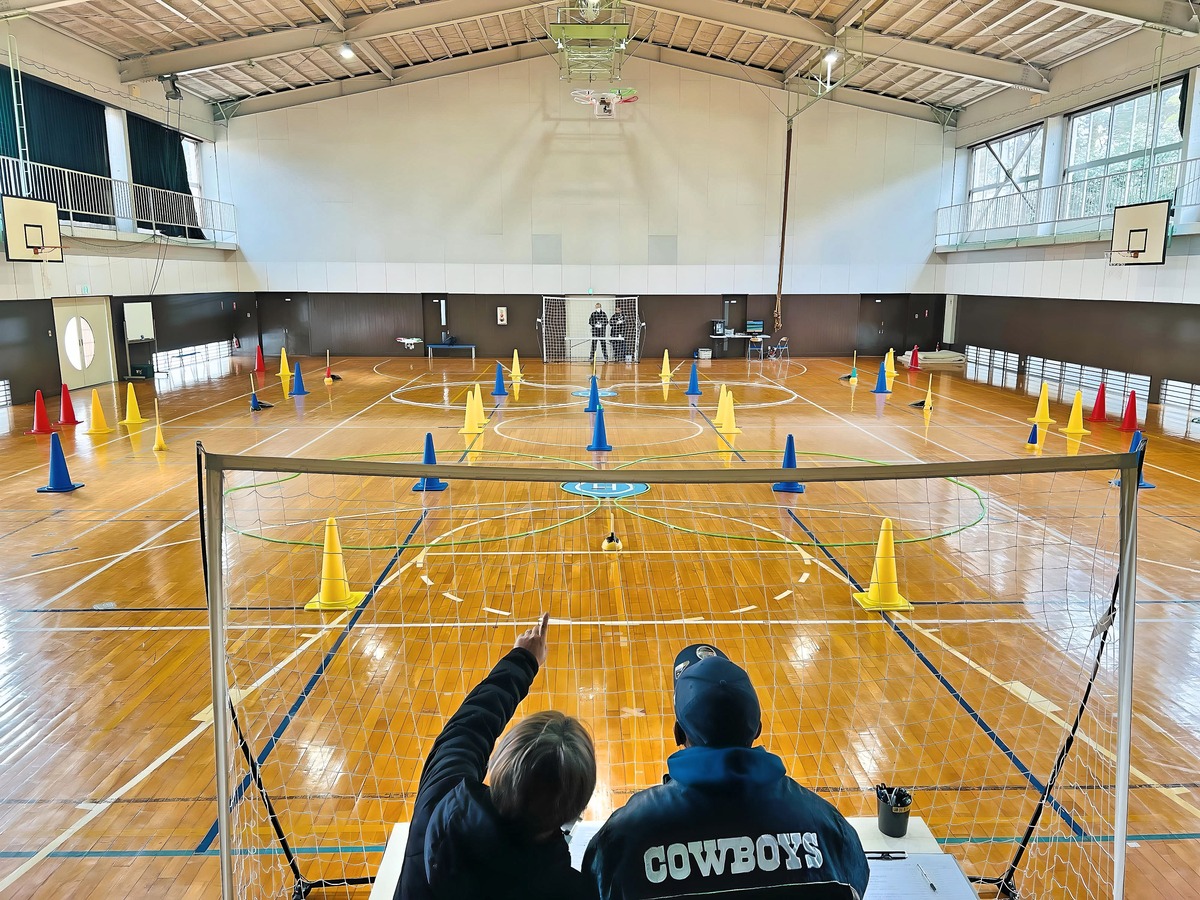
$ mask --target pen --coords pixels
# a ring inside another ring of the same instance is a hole
[[[935,892],[937,891],[936,885],[922,867],[919,863],[916,866],[918,870],[927,882],[930,889]]]

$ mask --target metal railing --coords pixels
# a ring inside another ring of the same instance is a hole
[[[1052,186],[940,208],[937,212],[936,243],[939,247],[1011,243],[1030,238],[1050,238],[1062,235],[1098,237],[1112,228],[1112,213],[1115,206],[1167,199],[1174,200],[1176,208],[1200,205],[1200,159],[1191,159],[1088,179],[1079,179]]]
[[[235,213],[233,205],[211,199],[33,162],[23,164],[15,158],[0,155],[0,190],[4,194],[54,202],[58,205],[60,222],[70,226],[96,227],[128,232],[141,231],[162,234],[174,238],[207,242],[236,243]]]

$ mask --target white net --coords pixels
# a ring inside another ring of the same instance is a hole
[[[639,357],[643,325],[638,310],[638,298],[630,296],[590,296],[544,296],[540,326],[544,362],[557,362],[603,360],[636,362]]]
[[[230,696],[246,749],[228,747],[234,871],[238,897],[292,897],[298,873],[309,882],[373,876],[392,825],[408,820],[421,764],[442,724],[464,696],[543,609],[554,617],[551,658],[519,712],[556,707],[587,722],[597,740],[600,781],[584,820],[601,820],[636,790],[659,783],[671,746],[670,665],[678,648],[697,641],[713,642],[749,670],[765,709],[763,745],[782,756],[791,774],[851,816],[875,816],[877,783],[911,788],[915,813],[973,877],[1010,880],[1026,897],[1111,897],[1116,806],[1117,630],[1106,628],[1117,571],[1118,509],[1108,470],[946,477],[863,479],[810,483],[805,493],[780,493],[748,468],[778,465],[777,452],[679,455],[633,464],[617,499],[595,498],[595,469],[578,462],[526,479],[471,480],[522,461],[518,454],[476,453],[445,492],[414,492],[412,476],[226,471],[221,556]],[[913,608],[889,612],[865,610],[851,595],[868,587],[883,519],[894,522],[899,591]],[[304,606],[319,590],[327,518],[336,516],[350,587],[366,594],[346,611],[308,611]],[[1022,840],[1099,665],[1074,741],[1029,843]],[[801,465],[843,466],[871,461],[802,454]],[[294,858],[294,871],[269,818],[266,793]],[[611,528],[624,544],[619,554],[599,550]],[[254,784],[246,753],[260,766],[262,791]],[[687,483],[659,483],[684,472]],[[412,453],[382,458],[411,463]]]

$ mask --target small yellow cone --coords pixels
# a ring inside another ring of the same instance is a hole
[[[671,380],[671,369],[668,349],[664,351],[662,368],[660,374],[660,378],[662,382],[666,383]]]
[[[91,405],[91,412],[89,422],[89,427],[85,430],[84,434],[102,434],[111,433],[113,429],[107,425],[102,405],[97,390],[92,390]]]
[[[913,607],[899,592],[892,521],[885,518],[882,523],[869,588],[866,592],[854,593],[853,597],[865,610],[907,610]]]
[[[519,384],[524,379],[521,371],[518,351],[514,349],[510,380],[513,385]]]
[[[719,431],[723,426],[725,420],[727,404],[726,398],[727,394],[726,384],[722,383],[719,389],[719,394],[717,408],[716,412],[713,418],[713,425]]]
[[[930,377],[926,395],[923,408],[926,413],[932,412],[933,408],[933,403],[932,386],[933,376],[931,375]]]
[[[723,435],[738,434],[742,433],[740,429],[736,426],[735,403],[732,391],[727,391],[726,396],[726,417],[718,431]]]
[[[1041,386],[1039,397],[1034,417],[1027,420],[1028,422],[1043,426],[1050,424],[1054,424],[1056,421],[1050,418],[1048,408],[1048,385],[1044,381]],[[1038,430],[1044,431],[1044,427]]]
[[[458,433],[465,435],[481,434],[483,430],[483,426],[477,422],[475,410],[475,396],[473,387],[468,393],[465,406],[464,415],[464,426]]]
[[[161,422],[157,400],[155,400],[155,421],[156,425],[155,432],[155,442],[152,450],[159,452],[164,452],[168,450],[161,428]]]
[[[132,383],[127,385],[127,411],[124,419],[120,420],[118,424],[127,425],[144,424],[147,420],[141,416],[135,392]]]
[[[291,371],[288,364],[288,360],[285,346],[281,351],[280,369],[278,375],[282,379],[287,379],[291,377]]]
[[[1075,394],[1067,425],[1063,430],[1064,434],[1078,438],[1091,433],[1083,427],[1082,404],[1083,399],[1081,391],[1077,390]]]
[[[352,592],[349,586],[336,519],[330,516],[326,523],[325,530],[320,589],[316,596],[306,604],[305,610],[344,610],[356,608],[366,595],[366,592]]]
[[[481,432],[485,429],[488,422],[488,418],[484,410],[482,386],[476,385],[474,407],[475,421],[477,426]]]
[[[888,379],[894,378],[897,373],[895,366],[894,353],[894,349],[889,349],[885,357],[885,373]]]

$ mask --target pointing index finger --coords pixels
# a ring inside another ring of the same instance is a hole
[[[537,629],[538,633],[543,636],[547,633],[550,616],[549,612],[544,612],[541,617]]]

